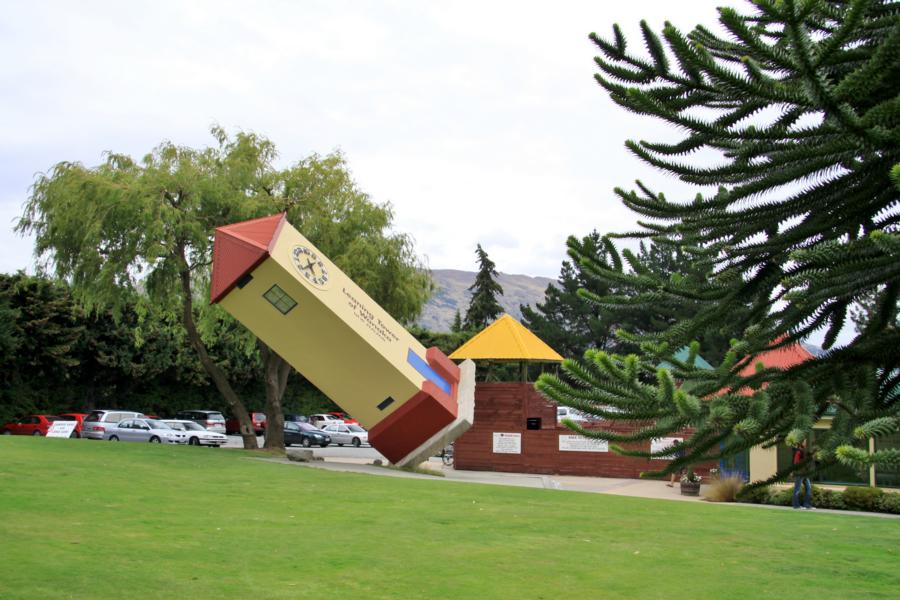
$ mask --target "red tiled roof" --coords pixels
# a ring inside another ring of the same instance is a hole
[[[748,376],[753,375],[756,371],[756,365],[761,362],[765,368],[787,369],[814,358],[812,355],[798,343],[766,351],[757,356],[754,360],[738,373],[742,376]]]
[[[215,234],[213,253],[213,267],[211,285],[211,303],[216,303],[229,293],[241,278],[266,259],[286,217],[284,212],[274,215],[245,221],[217,228]]]

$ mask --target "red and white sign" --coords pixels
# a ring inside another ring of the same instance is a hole
[[[77,425],[77,421],[54,421],[48,430],[46,437],[63,438],[69,438]]]

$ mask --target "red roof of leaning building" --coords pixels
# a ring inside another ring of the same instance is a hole
[[[287,218],[285,213],[254,219],[216,228],[213,251],[213,265],[211,285],[211,303],[216,303],[229,293],[242,277],[253,270],[268,257],[282,225]]]

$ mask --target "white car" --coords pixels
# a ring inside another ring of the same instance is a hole
[[[368,431],[358,425],[333,422],[328,424],[320,428],[331,436],[331,441],[339,446],[346,444],[350,444],[357,448],[362,444],[368,444]]]
[[[107,427],[104,433],[104,439],[111,441],[128,441],[158,443],[183,444],[187,443],[185,432],[173,430],[170,426],[159,420],[144,418],[136,418],[132,419],[125,419],[112,427]]]
[[[570,407],[564,406],[559,406],[557,409],[557,423],[560,423],[564,419],[568,419],[574,422],[584,422],[589,420],[587,416],[580,412]]]
[[[215,447],[219,447],[225,444],[228,438],[224,434],[208,430],[195,422],[191,420],[167,420],[162,421],[175,430],[184,432],[188,445],[206,445]]]
[[[333,415],[325,413],[327,414],[314,414],[309,417],[309,423],[320,429],[327,425],[334,423],[344,423],[343,420]]]

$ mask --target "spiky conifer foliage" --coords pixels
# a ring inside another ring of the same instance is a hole
[[[599,416],[644,424],[636,434],[624,436],[601,430],[583,434],[619,443],[643,441],[692,426],[697,432],[683,443],[684,456],[653,476],[764,444],[800,442],[830,407],[838,408],[831,434],[815,455],[822,467],[839,460],[861,468],[868,463],[898,463],[898,451],[882,451],[870,456],[851,447],[856,440],[897,430],[900,420],[900,331],[895,327],[900,287],[900,166],[900,57],[900,3],[888,1],[756,0],[744,12],[726,7],[718,11],[725,36],[699,25],[687,36],[667,22],[660,38],[644,21],[640,25],[648,55],[631,51],[617,25],[610,40],[590,35],[599,50],[597,80],[616,103],[635,113],[656,117],[686,133],[679,143],[627,142],[627,147],[642,160],[689,183],[719,188],[688,201],[670,199],[638,182],[638,191],[615,190],[622,201],[640,215],[641,230],[627,235],[682,249],[714,275],[703,281],[676,275],[664,280],[642,267],[631,251],[622,252],[633,273],[626,273],[618,257],[600,263],[570,244],[570,256],[595,277],[612,284],[630,284],[641,291],[629,297],[584,296],[604,307],[649,310],[669,301],[692,303],[698,312],[658,334],[619,334],[640,349],[640,355],[622,356],[591,350],[581,362],[565,361],[563,379],[544,375],[536,385],[548,397]],[[765,349],[795,344],[815,331],[825,331],[824,348],[832,348],[845,324],[848,310],[865,297],[873,306],[866,328],[821,357],[785,371],[752,367]],[[671,356],[709,327],[730,322],[744,333],[716,370],[704,372],[691,367],[697,344],[685,363]],[[656,369],[663,359],[675,367]],[[645,457],[650,453],[617,450]]]

